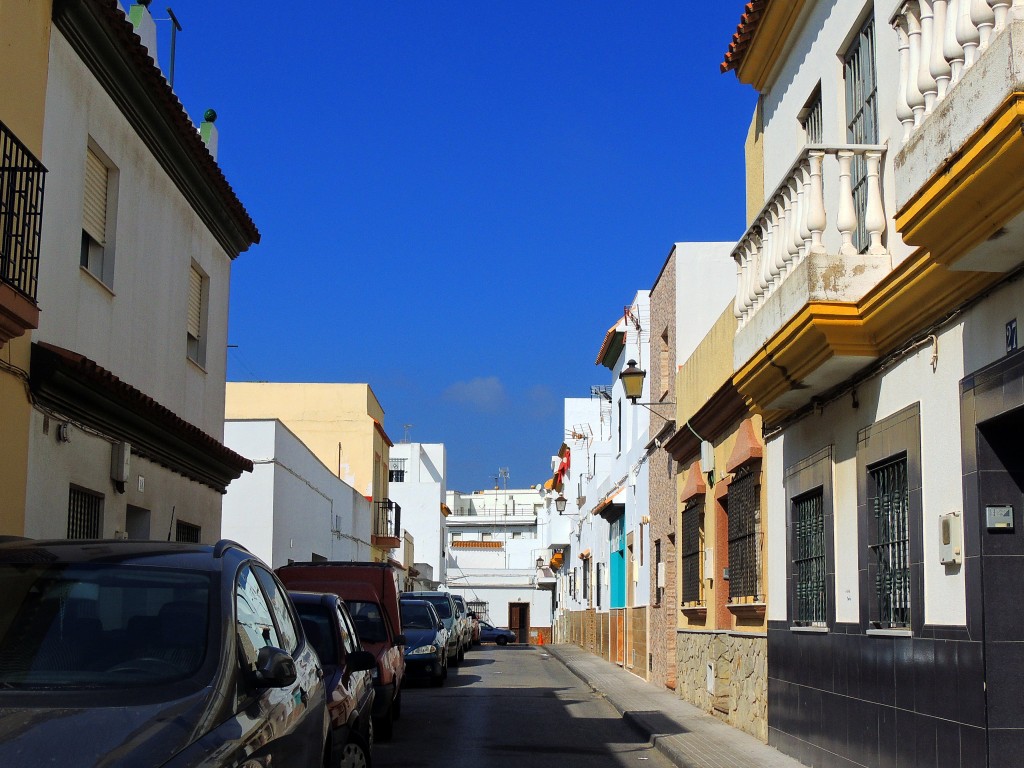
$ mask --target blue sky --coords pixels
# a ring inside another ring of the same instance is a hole
[[[176,91],[195,120],[210,106],[219,112],[220,164],[262,233],[262,242],[234,262],[232,279],[228,364],[229,380],[369,382],[385,410],[385,428],[396,443],[404,437],[447,445],[449,487],[467,491],[492,486],[499,467],[509,467],[509,486],[525,487],[550,477],[550,457],[562,444],[562,398],[589,395],[590,384],[610,383],[610,371],[593,364],[605,332],[639,290],[651,287],[674,241],[736,240],[745,229],[742,146],[756,94],[718,69],[741,13],[744,0],[619,2],[459,2],[217,3],[177,0],[172,6],[183,27],[176,40]],[[169,23],[158,22],[164,67],[169,49]]]

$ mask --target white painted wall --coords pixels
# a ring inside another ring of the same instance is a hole
[[[679,242],[674,245],[676,256],[676,329],[676,360],[680,365],[689,358],[728,305],[733,302],[736,291],[736,263],[732,258],[732,252],[737,244],[733,242]]]
[[[227,446],[253,460],[255,471],[230,485],[223,504],[223,536],[239,541],[275,568],[290,561],[307,561],[315,554],[332,560],[355,561],[370,559],[371,514],[369,502],[325,467],[299,439],[277,420],[230,420],[225,423],[225,438]]]
[[[415,560],[431,565],[434,580],[441,581],[445,580],[443,551],[445,526],[441,508],[446,496],[446,452],[444,444],[398,443],[389,450],[390,460],[405,460],[405,478],[403,482],[389,482],[389,498],[401,506],[401,526],[413,535],[415,542]],[[402,560],[403,552],[397,558]]]

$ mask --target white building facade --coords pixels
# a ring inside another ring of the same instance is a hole
[[[447,491],[447,504],[452,513],[446,518],[446,573],[445,588],[464,597],[472,609],[496,626],[506,626],[517,633],[519,642],[550,642],[552,621],[552,590],[546,587],[554,580],[548,567],[548,548],[542,543],[539,524],[545,505],[544,493],[540,487],[522,489],[498,488],[470,493]]]
[[[290,430],[278,420],[228,420],[225,424],[225,441],[234,451],[252,458],[254,469],[231,485],[223,501],[222,536],[239,542],[274,568],[293,562],[325,560],[340,561],[367,561],[371,559],[371,527],[370,502],[326,467]]]
[[[432,444],[403,442],[394,445],[390,450],[389,463],[389,498],[401,507],[401,523],[404,531],[411,535],[414,543],[413,552],[407,554],[405,542],[398,558],[404,563],[409,562],[416,573],[411,575],[417,589],[432,590],[445,581],[446,573],[443,554],[445,519],[449,513],[446,503],[446,450],[443,444]]]
[[[31,429],[25,531],[28,536],[83,538],[123,536],[209,542],[220,538],[221,495],[230,481],[252,467],[248,460],[222,445],[229,285],[232,260],[260,237],[195,127],[115,3],[55,4],[46,96],[43,163],[48,167],[47,190],[52,202],[43,221],[38,300],[45,309],[33,338],[30,382],[35,410]]]

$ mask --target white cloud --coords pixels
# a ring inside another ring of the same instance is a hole
[[[443,399],[461,404],[481,412],[496,412],[506,407],[508,399],[503,385],[499,378],[495,376],[480,377],[464,382],[457,382],[449,386],[443,393]]]

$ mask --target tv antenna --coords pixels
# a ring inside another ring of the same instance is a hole
[[[403,442],[408,443],[410,442],[409,437],[410,429],[415,425],[411,424],[404,424],[404,437]]]

